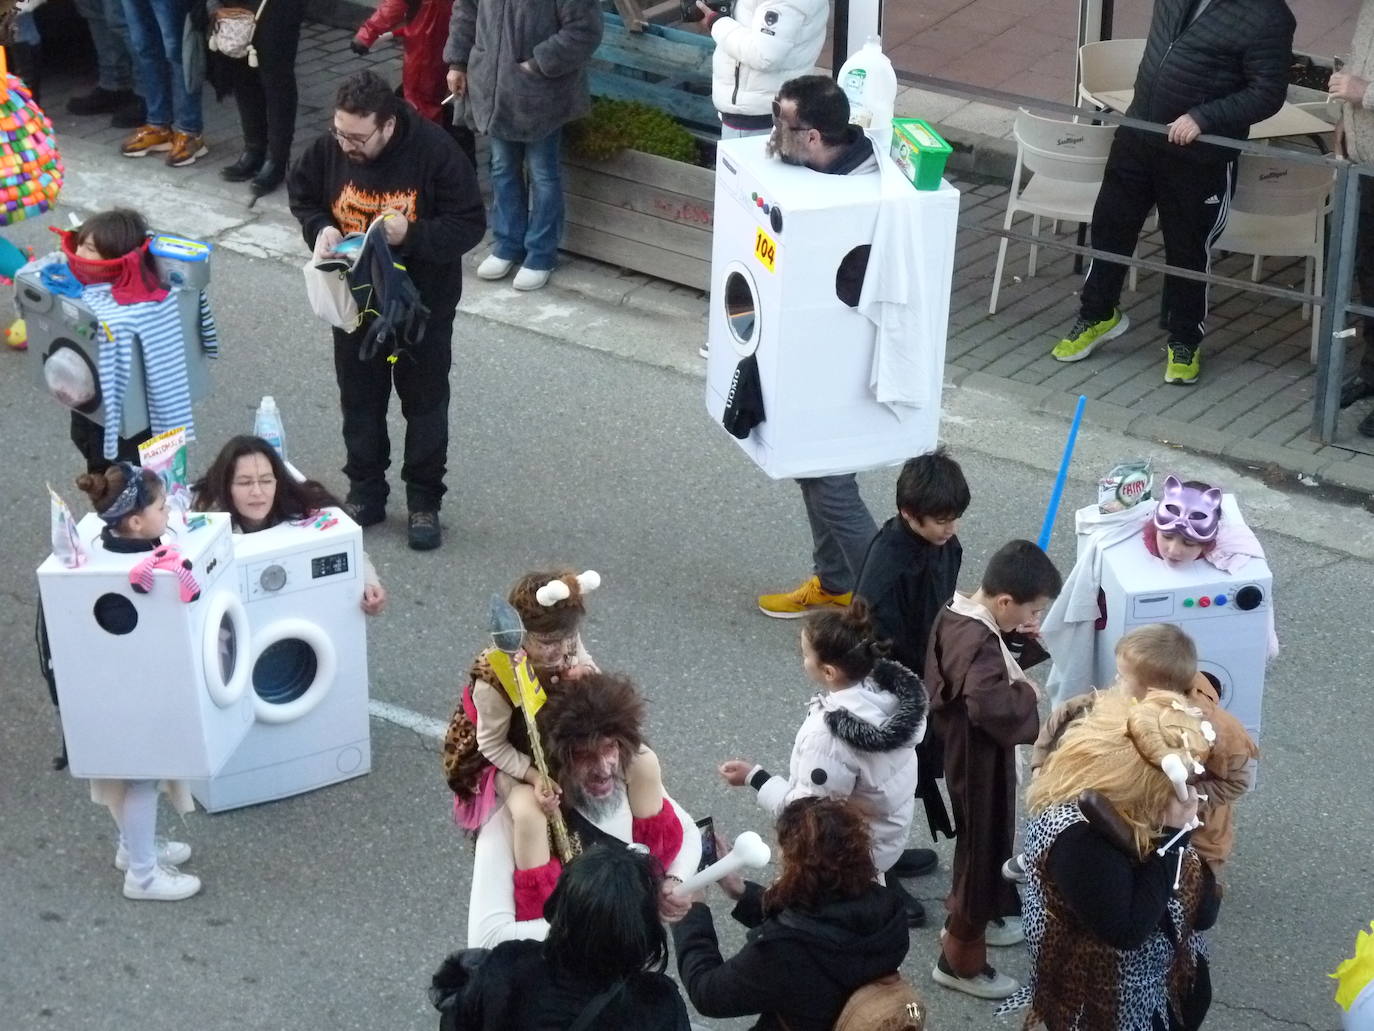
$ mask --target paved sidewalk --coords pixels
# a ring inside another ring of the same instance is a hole
[[[1024,281],[1026,248],[1010,245],[999,313],[986,314],[998,240],[977,230],[1000,224],[1005,209],[1006,185],[980,179],[956,179],[964,193],[951,313],[947,381],[1001,394],[1037,412],[1068,415],[1079,392],[1088,395],[1087,422],[1272,471],[1278,478],[1314,480],[1374,495],[1374,442],[1358,437],[1352,429],[1370,402],[1343,413],[1339,446],[1323,447],[1307,437],[1313,379],[1307,355],[1311,329],[1295,308],[1273,298],[1216,290],[1201,382],[1191,389],[1162,384],[1164,336],[1157,326],[1159,276],[1142,274],[1139,294],[1124,298],[1135,326],[1088,361],[1065,366],[1049,359],[1048,350],[1076,313],[1071,256],[1042,249],[1038,277]],[[221,182],[216,170],[237,156],[240,144],[234,108],[207,99],[207,132],[212,155],[188,169],[170,170],[155,159],[125,160],[116,154],[121,132],[106,127],[103,119],[76,119],[64,113],[65,98],[88,84],[71,75],[53,74],[45,85],[45,99],[83,196],[122,200],[133,186],[155,191],[162,182],[195,189],[206,201],[178,230],[203,233],[232,248],[299,264],[306,257],[282,189],[249,209],[247,189]],[[701,364],[686,341],[704,338],[707,300],[702,294],[588,260],[566,256],[550,290],[517,302],[507,289],[470,280],[463,307],[497,319],[510,319],[516,304],[553,324],[592,319],[579,305],[588,302],[638,314],[644,333],[629,345],[636,357],[695,373]],[[395,78],[399,70],[398,49],[382,45],[366,59],[347,52],[348,31],[312,23],[306,27],[299,64],[301,95],[297,148],[328,125],[333,89],[342,73],[366,63]],[[1300,285],[1301,265],[1271,259],[1264,269],[1270,282]],[[1221,273],[1244,278],[1248,259],[1237,256],[1217,264]],[[665,317],[678,324],[671,345],[663,344]],[[1142,257],[1159,254],[1157,236],[1142,247]]]

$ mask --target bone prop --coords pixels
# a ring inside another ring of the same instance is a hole
[[[771,858],[770,848],[755,831],[746,831],[737,836],[729,853],[705,869],[687,878],[673,892],[681,898],[744,868],[756,869],[765,866]]]

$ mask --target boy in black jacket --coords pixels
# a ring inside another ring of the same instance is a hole
[[[351,332],[334,328],[335,368],[340,394],[349,486],[345,509],[363,527],[382,521],[389,488],[384,475],[391,460],[385,417],[393,381],[406,423],[402,479],[406,482],[410,547],[428,551],[441,543],[437,515],[445,488],[452,325],[461,290],[461,257],[481,240],[487,226],[474,171],[452,138],[441,128],[415,114],[377,74],[364,70],[345,79],[337,94],[331,131],[313,142],[292,167],[288,182],[290,207],[317,259],[330,255],[346,233],[363,232],[380,217],[387,244],[410,277],[429,316],[422,336],[393,358],[382,349],[364,359],[359,350],[372,315]]]
[[[897,515],[886,521],[870,545],[855,593],[869,602],[879,636],[892,641],[894,659],[911,670],[924,670],[930,632],[939,614],[954,596],[963,553],[957,534],[958,522],[971,501],[970,491],[959,464],[940,448],[907,461],[899,474],[896,491]],[[932,837],[942,833],[953,838],[953,828],[936,783],[942,774],[941,747],[938,736],[928,731],[917,751],[920,762],[917,796],[923,800]],[[938,861],[933,850],[908,849],[891,871],[899,876],[916,876],[933,871]]]

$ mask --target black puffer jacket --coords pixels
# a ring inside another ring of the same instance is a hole
[[[672,928],[680,978],[693,1007],[703,1016],[713,1018],[760,1015],[752,1031],[829,1031],[850,994],[858,987],[899,968],[909,948],[909,933],[904,909],[898,896],[874,883],[859,899],[826,904],[812,913],[789,909],[764,919],[761,886],[750,881],[732,916],[752,929],[745,946],[727,961],[721,955],[709,907],[695,903],[685,918]]]
[[[1212,0],[1195,21],[1187,22],[1198,0],[1155,0],[1153,19],[1128,115],[1166,125],[1187,112],[1205,133],[1246,139],[1250,126],[1276,113],[1284,102],[1296,20],[1283,0]],[[1194,145],[1172,148],[1197,159],[1223,160],[1235,153],[1224,148]],[[1161,135],[1150,134],[1151,142],[1170,147]]]

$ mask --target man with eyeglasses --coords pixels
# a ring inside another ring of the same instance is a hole
[[[317,259],[331,255],[346,234],[366,231],[377,219],[384,220],[379,230],[410,278],[429,314],[422,338],[393,357],[383,351],[362,358],[359,346],[370,325],[369,316],[352,332],[334,328],[334,363],[340,398],[349,487],[344,508],[363,527],[383,521],[389,489],[385,474],[391,460],[386,416],[393,384],[406,422],[402,470],[409,512],[408,543],[415,550],[430,550],[442,543],[438,513],[445,490],[452,327],[462,287],[461,257],[479,242],[485,231],[485,217],[474,170],[450,135],[405,105],[380,76],[364,70],[347,78],[337,92],[332,128],[312,143],[291,169],[288,184],[291,209]]]

